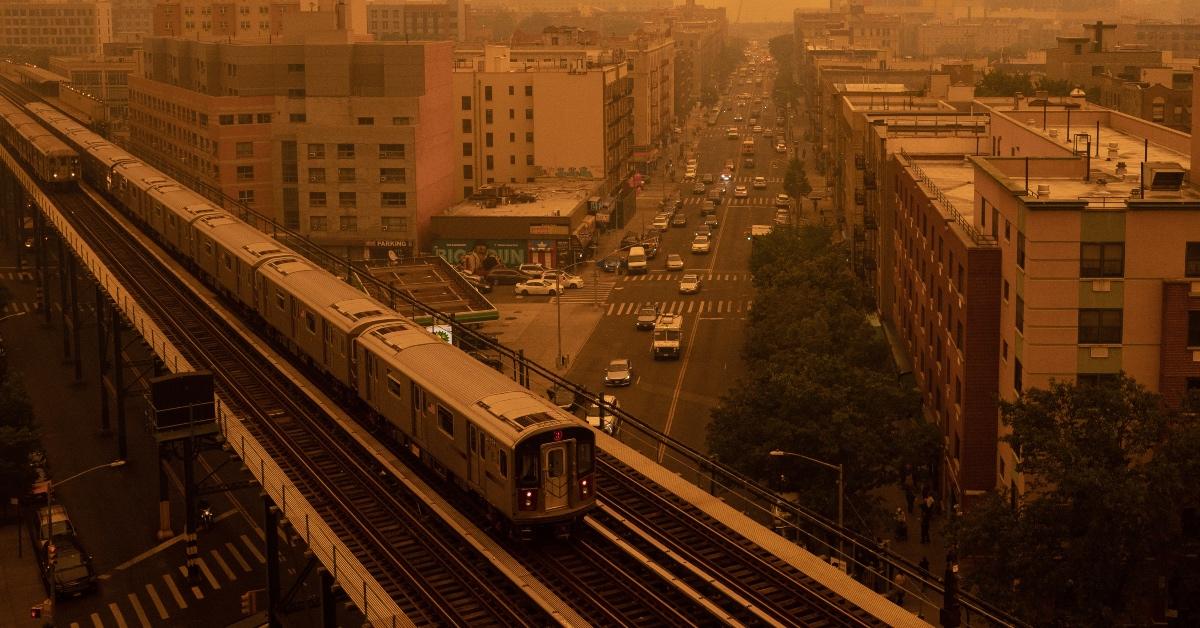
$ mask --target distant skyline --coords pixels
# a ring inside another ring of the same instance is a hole
[[[698,0],[698,4],[702,4],[706,6],[722,6],[726,8],[730,23],[737,21],[739,5],[741,5],[740,22],[791,22],[794,10],[798,8],[813,9],[821,9],[828,8],[829,4],[828,0],[793,0],[789,2],[774,2],[770,0]]]

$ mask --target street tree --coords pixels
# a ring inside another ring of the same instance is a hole
[[[787,170],[785,174],[783,185],[786,192],[792,197],[797,199],[801,199],[807,196],[812,191],[812,187],[808,180],[805,168],[803,162],[797,158],[793,158],[789,161]]]
[[[1004,439],[1021,455],[1016,469],[1026,479],[1026,490],[1019,500],[1010,495],[992,495],[949,527],[949,536],[968,560],[967,578],[986,599],[995,600],[1035,625],[1087,626],[1148,623],[1151,609],[1144,601],[1153,596],[1159,582],[1175,577],[1187,535],[1183,520],[1200,505],[1200,486],[1194,481],[1200,471],[1200,423],[1194,413],[1167,410],[1161,398],[1122,374],[1118,381],[1097,385],[1052,382],[1048,388],[1026,390],[1016,402],[1001,404],[1002,420],[1012,433]]]
[[[1032,97],[1034,90],[1034,85],[1029,73],[1010,73],[1000,70],[994,70],[983,75],[976,85],[976,96],[1013,96],[1017,91]]]
[[[28,463],[30,454],[38,445],[38,437],[32,404],[20,376],[12,375],[0,382],[0,496],[7,505],[8,498],[24,496],[33,479],[32,469]]]

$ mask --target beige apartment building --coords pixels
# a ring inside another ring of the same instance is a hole
[[[519,49],[501,45],[488,45],[481,49],[458,49],[453,74],[455,150],[459,163],[457,174],[459,198],[469,197],[475,189],[487,184],[526,183],[540,178],[603,179],[605,194],[614,194],[629,175],[634,126],[632,82],[627,57],[596,47],[536,46]]]
[[[113,39],[113,5],[106,0],[85,1],[69,0],[0,0],[0,46],[19,48],[37,48],[50,50],[52,54],[69,55],[93,55],[100,54],[104,45]]]
[[[367,19],[367,31],[379,40],[388,41],[454,40],[464,42],[467,38],[467,5],[465,0],[448,0],[441,2],[434,1],[414,2],[373,2],[366,5]]]
[[[102,103],[102,120],[108,124],[109,131],[123,137],[128,112],[129,94],[128,84],[129,76],[136,71],[136,61],[131,57],[106,57],[100,56],[76,57],[52,56],[49,60],[49,69],[66,78],[71,88],[94,98]]]
[[[113,40],[121,42],[138,42],[144,37],[153,33],[154,0],[111,0],[112,6]]]
[[[383,256],[391,249],[401,254],[430,250],[426,239],[429,219],[455,201],[452,114],[451,43],[355,43],[343,30],[341,42],[327,32],[309,41],[269,44],[229,43],[158,37],[146,39],[143,71],[129,79],[131,141],[135,152],[176,175],[189,176],[337,252],[354,258]]]
[[[625,49],[629,58],[633,105],[633,132],[634,160],[648,164],[659,158],[669,142],[675,122],[675,88],[674,41],[667,37],[635,36],[633,41],[626,43]]]

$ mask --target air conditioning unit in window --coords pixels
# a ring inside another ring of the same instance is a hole
[[[389,230],[389,226],[387,225],[381,225],[380,229],[382,230],[380,231],[387,231]]]

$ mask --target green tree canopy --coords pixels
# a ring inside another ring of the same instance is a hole
[[[32,405],[20,377],[10,373],[9,377],[0,382],[0,498],[23,497],[28,490],[33,479],[32,470],[28,463],[29,455],[38,445],[38,438]]]
[[[806,197],[812,190],[812,186],[808,180],[806,171],[803,163],[800,159],[794,158],[789,161],[787,170],[784,177],[783,187],[788,194],[794,198],[799,199]]]
[[[1101,386],[1054,383],[1047,389],[1028,390],[1015,403],[1001,403],[1002,421],[1013,430],[1006,439],[1021,455],[1017,470],[1025,476],[1028,489],[1014,509],[1005,496],[992,496],[951,527],[950,533],[968,562],[967,578],[988,599],[1001,603],[1036,625],[1093,626],[1127,622],[1139,625],[1149,620],[1143,600],[1178,567],[1178,548],[1185,542],[1180,524],[1182,513],[1200,505],[1200,426],[1195,415],[1165,411],[1162,399],[1123,375],[1118,382]]]

